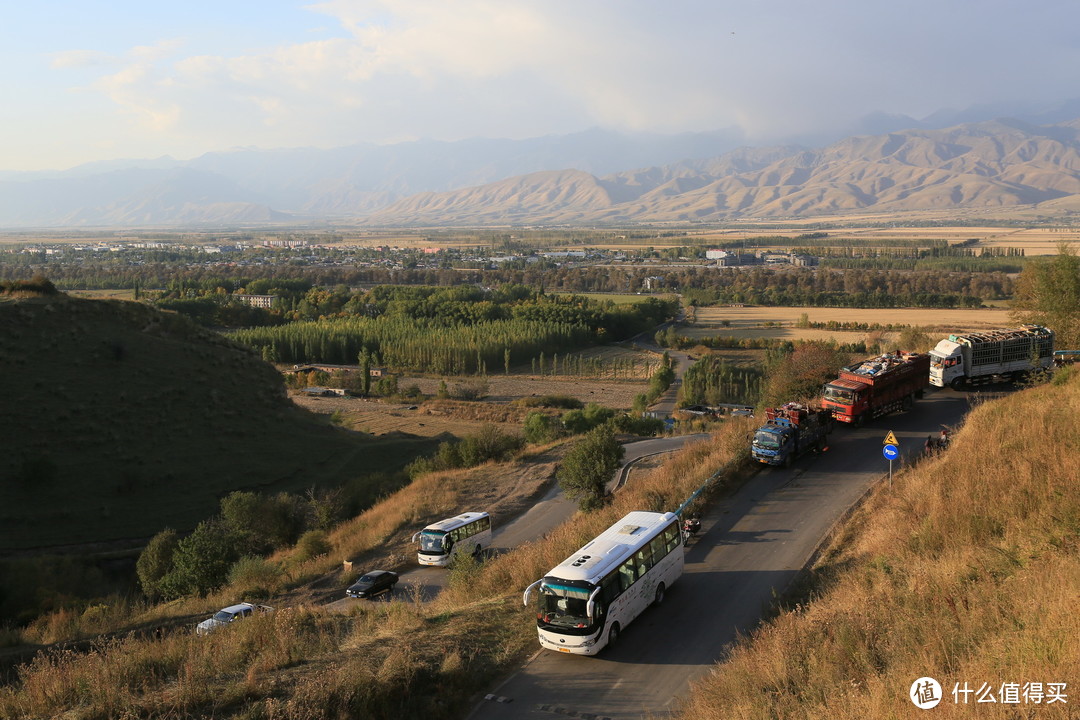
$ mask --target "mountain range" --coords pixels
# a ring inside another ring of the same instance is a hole
[[[359,145],[336,149],[242,150],[207,154],[183,163],[170,159],[93,163],[58,173],[0,173],[0,227],[24,228],[304,226],[330,223],[390,226],[699,222],[740,219],[817,218],[838,214],[1005,210],[1037,207],[1042,214],[1057,215],[1080,209],[1080,118],[1046,125],[1010,117],[936,128],[916,127],[849,136],[817,148],[794,144],[750,148],[737,130],[675,135],[624,135],[602,130],[517,141],[478,139],[455,142],[421,141],[388,146]],[[866,126],[927,125],[903,116],[881,116],[864,120]]]

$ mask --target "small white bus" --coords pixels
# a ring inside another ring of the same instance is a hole
[[[540,645],[545,648],[567,653],[594,655],[606,646],[614,645],[620,632],[650,604],[661,604],[667,589],[681,576],[684,566],[683,539],[678,517],[674,514],[637,511],[628,514],[524,591],[524,604],[529,606],[531,591],[538,589],[537,623]]]
[[[419,540],[418,562],[422,565],[447,566],[455,554],[466,552],[478,557],[484,548],[491,545],[491,522],[488,512],[467,512],[459,515],[430,525],[415,534],[412,539],[414,543]]]

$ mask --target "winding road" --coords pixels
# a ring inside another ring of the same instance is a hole
[[[739,634],[755,627],[775,596],[786,590],[812,557],[837,521],[887,472],[888,464],[882,454],[882,442],[889,429],[898,437],[903,460],[918,456],[926,436],[937,433],[942,424],[956,426],[969,408],[969,396],[949,390],[933,391],[906,413],[889,416],[860,429],[838,427],[831,437],[831,448],[820,456],[804,458],[791,468],[765,468],[703,516],[703,530],[686,551],[686,570],[680,581],[671,588],[663,606],[649,609],[622,633],[619,645],[591,658],[538,650],[517,673],[489,693],[469,715],[469,720],[491,720],[529,718],[590,717],[596,720],[667,715],[689,691],[690,682],[707,674]]]
[[[526,512],[504,525],[493,528],[490,552],[497,554],[514,548],[528,541],[539,539],[572,516],[577,509],[576,503],[566,498],[558,484],[553,482],[551,489]],[[614,491],[625,479],[625,471],[638,459],[677,450],[689,443],[706,440],[709,434],[700,433],[689,435],[653,438],[624,444],[625,454],[622,468],[614,474],[608,489]],[[421,566],[416,566],[405,572],[401,573],[397,593],[404,592],[429,601],[445,587],[447,572],[445,568]],[[355,603],[369,601],[343,597],[326,604],[329,609],[343,611]]]

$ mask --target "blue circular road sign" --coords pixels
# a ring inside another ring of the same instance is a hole
[[[887,444],[883,446],[883,454],[886,459],[893,460],[899,457],[899,452],[897,446],[891,444]]]

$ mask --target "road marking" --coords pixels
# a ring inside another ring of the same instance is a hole
[[[501,703],[509,703],[513,701],[513,698],[508,698],[504,696],[496,696],[493,694],[487,694],[484,699],[490,701]]]

